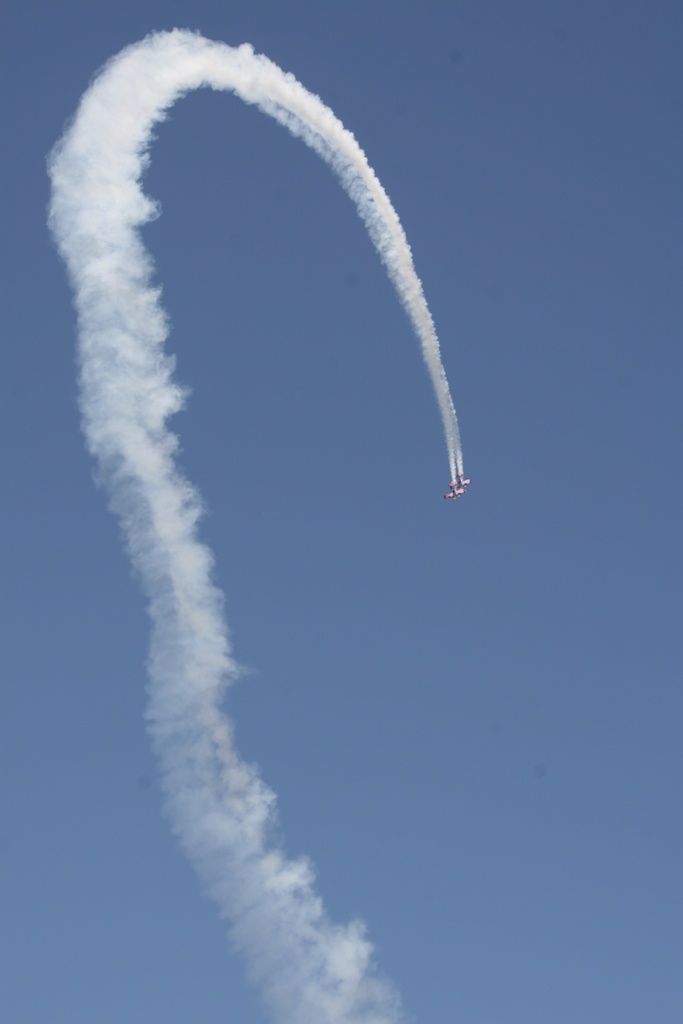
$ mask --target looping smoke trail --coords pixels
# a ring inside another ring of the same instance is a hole
[[[161,351],[167,331],[157,289],[150,285],[152,266],[137,229],[156,215],[155,205],[139,188],[154,127],[177,97],[201,85],[232,91],[281,122],[330,164],[353,199],[418,334],[442,413],[452,476],[463,467],[457,421],[439,354],[438,342],[402,227],[385,193],[352,135],[317,97],[248,45],[232,48],[183,30],[149,36],[112,59],[84,95],[76,116],[48,159],[53,188],[49,222],[73,283],[79,322],[82,415],[88,448],[95,455],[148,598],[153,627],[149,662],[150,692],[148,719],[161,765],[167,805],[179,841],[230,924],[230,935],[278,1020],[290,1024],[390,1024],[402,1018],[397,994],[375,971],[370,944],[359,921],[341,927],[330,922],[315,891],[312,868],[305,859],[288,860],[274,838],[275,795],[235,751],[231,723],[218,708],[223,691],[240,674],[232,658],[222,612],[222,597],[211,582],[212,555],[195,537],[201,509],[198,495],[173,464],[176,439],[165,423],[183,405],[184,391],[173,379],[173,360]]]

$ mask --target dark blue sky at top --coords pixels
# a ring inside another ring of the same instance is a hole
[[[3,919],[3,1022],[263,1022],[262,1010],[165,821],[144,719],[147,616],[78,430],[74,314],[66,278],[47,233],[45,157],[95,71],[120,48],[153,30],[182,25],[233,44],[250,41],[328,103],[362,145],[402,219],[435,320],[461,425],[470,492],[455,508],[441,499],[449,472],[438,416],[417,344],[354,209],[326,167],[298,141],[235,97],[203,91],[181,101],[158,131],[146,184],[163,212],[145,231],[173,326],[168,345],[192,394],[177,422],[184,468],[207,500],[202,534],[213,548],[237,658],[250,670],[228,697],[240,748],[278,794],[286,848],[313,857],[325,903],[337,921],[361,914],[409,1013],[424,1024],[677,1024],[683,1017],[681,697],[681,131],[683,8],[676,2],[302,2],[5,1],[1,24],[2,254]]]

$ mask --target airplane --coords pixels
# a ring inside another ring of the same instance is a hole
[[[465,479],[463,473],[456,473],[455,479],[450,483],[448,493],[444,494],[444,498],[456,501],[458,497],[463,495],[467,486],[471,483],[471,479]]]
[[[460,486],[457,481],[453,481],[449,486],[449,492],[443,495],[444,499],[450,499],[456,501],[458,497],[464,494],[464,488]]]

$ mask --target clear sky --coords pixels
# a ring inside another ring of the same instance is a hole
[[[183,467],[207,500],[202,534],[214,551],[236,657],[251,670],[228,696],[240,749],[276,791],[287,850],[314,859],[322,896],[334,920],[364,917],[382,970],[400,989],[407,1013],[423,1024],[678,1024],[683,1017],[681,689],[681,357],[683,11],[677,2],[350,0],[346,2],[6,0],[0,30],[2,141],[2,492],[3,1024],[264,1023],[265,1015],[166,822],[144,718],[148,625],[145,607],[84,447],[77,408],[74,317],[68,284],[44,222],[49,189],[44,160],[94,73],[111,55],[154,29],[188,27],[229,43],[251,42],[328,103],[362,145],[403,221],[437,326],[462,432],[470,492],[456,507],[442,500],[449,469],[432,391],[414,337],[353,207],[321,160],[262,114],[228,95],[200,92],[181,101],[158,132],[145,185],[163,213],[145,232],[173,325],[169,346],[192,396],[177,422]]]

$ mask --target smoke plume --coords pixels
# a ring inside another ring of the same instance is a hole
[[[152,264],[140,241],[139,227],[157,215],[156,206],[140,188],[154,126],[179,96],[201,86],[230,91],[262,109],[310,146],[331,166],[356,205],[419,338],[442,414],[452,476],[463,469],[458,428],[432,321],[399,219],[357,142],[319,98],[248,45],[234,48],[179,30],[152,35],[118,55],[102,71],[83,96],[77,114],[48,160],[53,189],[49,223],[72,280],[79,323],[80,397],[86,444],[98,463],[148,599],[153,626],[149,663],[149,727],[160,762],[166,802],[176,835],[229,925],[230,936],[280,1024],[394,1024],[402,1018],[394,988],[377,974],[369,942],[359,921],[343,926],[331,923],[315,890],[312,868],[306,859],[289,860],[273,835],[275,797],[253,768],[241,760],[233,742],[231,722],[219,708],[224,690],[239,674],[228,643],[221,596],[211,581],[212,555],[195,534],[202,507],[198,496],[173,463],[177,442],[166,421],[183,406],[183,389],[173,380],[173,360],[162,351],[168,329],[157,291],[151,284]]]

